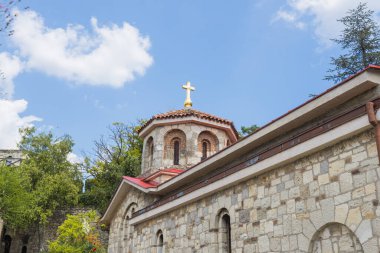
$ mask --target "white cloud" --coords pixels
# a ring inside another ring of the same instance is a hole
[[[137,75],[143,75],[147,69],[153,62],[152,56],[148,53],[150,46],[150,39],[141,35],[138,29],[126,22],[120,26],[113,24],[106,26],[99,26],[95,17],[91,19],[92,30],[88,31],[82,25],[69,25],[65,28],[50,28],[45,25],[42,17],[33,11],[18,11],[18,16],[13,25],[15,32],[11,39],[18,52],[24,61],[28,69],[37,70],[49,75],[82,84],[95,85],[103,85],[115,87],[122,87],[127,82],[134,80]]]
[[[16,148],[17,144],[20,140],[19,129],[21,128],[33,126],[33,122],[42,120],[40,118],[33,116],[21,116],[20,114],[26,110],[27,106],[27,101],[23,100],[16,100],[12,101],[10,100],[0,99],[0,113],[1,117],[0,124],[0,149],[9,149]]]
[[[364,1],[358,0],[287,0],[287,5],[279,10],[276,15],[275,20],[282,20],[293,24],[299,28],[305,28],[305,25],[300,27],[300,24],[307,24],[313,28],[316,36],[321,44],[325,47],[329,47],[332,43],[330,39],[338,36],[343,28],[340,22],[335,21],[346,15],[347,11],[356,7],[359,3]],[[380,12],[380,0],[367,0],[368,7],[378,13]]]
[[[7,98],[7,99],[11,98],[14,92],[14,86],[13,79],[21,72],[23,68],[23,65],[17,56],[12,56],[6,52],[2,52],[1,54],[0,52],[0,98]]]
[[[84,158],[79,156],[72,152],[71,152],[67,155],[67,159],[70,163],[74,164],[83,163],[84,159]]]

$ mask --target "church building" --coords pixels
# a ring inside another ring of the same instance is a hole
[[[140,130],[139,134],[143,141],[143,154],[140,177],[124,177],[101,220],[110,230],[108,253],[120,253],[205,252],[209,253],[286,252],[355,252],[380,253],[380,159],[380,66],[370,66],[364,70],[263,126],[247,137],[240,139],[232,121],[193,109],[189,93],[195,89],[188,83],[183,86],[187,93],[184,108],[153,116]],[[269,103],[282,103],[268,100]]]

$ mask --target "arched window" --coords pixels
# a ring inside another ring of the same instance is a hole
[[[202,157],[201,159],[203,160],[207,158],[207,153],[209,149],[208,145],[209,146],[207,141],[205,139],[202,143]]]
[[[219,149],[219,141],[216,135],[210,131],[202,131],[198,136],[198,150],[201,161],[212,155],[218,151]]]
[[[224,214],[222,217],[222,225],[221,229],[222,235],[222,242],[224,251],[223,252],[229,253],[233,252],[231,250],[231,232],[230,217],[228,214]]]
[[[137,203],[133,202],[126,208],[124,215],[124,217],[122,222],[122,226],[120,230],[121,235],[120,233],[121,243],[120,248],[125,249],[129,249],[124,252],[131,252],[133,246],[132,244],[131,235],[133,232],[133,227],[129,224],[129,220],[133,217],[133,213],[138,209]],[[120,251],[115,251],[118,252]]]
[[[146,168],[149,168],[153,166],[154,148],[154,144],[153,137],[149,137],[145,145],[145,152],[144,150],[145,156],[145,161],[144,163]]]
[[[150,155],[149,159],[150,158],[149,162],[150,168],[153,164],[153,159],[154,149],[153,140],[150,144],[150,148],[149,146],[150,151]]]
[[[223,208],[219,213],[217,217],[216,223],[218,230],[218,238],[219,252],[227,253],[231,253],[232,252],[231,243],[231,225],[230,216],[227,209]]]
[[[187,164],[186,151],[186,135],[182,130],[178,129],[174,129],[169,131],[165,134],[164,141],[164,147],[163,166],[181,165],[185,165]]]
[[[179,140],[175,140],[174,143],[174,156],[173,154],[174,159],[173,164],[175,165],[179,165],[179,156],[180,144]]]
[[[156,247],[157,251],[155,252],[159,253],[163,253],[164,251],[164,239],[163,235],[162,230],[160,230],[157,232]]]
[[[22,249],[21,253],[27,253],[27,246],[23,246]]]

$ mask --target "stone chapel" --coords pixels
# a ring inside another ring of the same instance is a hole
[[[188,83],[182,87],[188,91],[184,109],[155,115],[138,131],[144,142],[141,175],[135,178],[124,176],[101,221],[109,227],[110,232],[108,253],[120,253],[205,252],[209,253],[286,252],[348,252],[380,253],[380,163],[380,66],[369,67],[272,121],[245,138],[239,139],[237,131],[231,121],[193,109],[189,92],[195,89]],[[268,101],[280,105],[282,101]]]

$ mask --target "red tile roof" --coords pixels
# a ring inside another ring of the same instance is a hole
[[[178,110],[170,111],[169,112],[155,115],[142,126],[139,130],[140,133],[143,129],[144,129],[153,121],[157,119],[166,119],[183,118],[193,116],[200,119],[204,119],[216,122],[225,124],[230,125],[236,134],[237,134],[237,132],[234,126],[232,121],[222,118],[206,113],[196,110],[189,108],[187,109],[182,109]]]
[[[127,176],[123,176],[123,180],[124,179],[128,181],[133,183],[134,184],[144,188],[153,188],[157,186],[157,184],[153,184],[150,182],[145,182],[144,183],[143,178],[136,178]]]
[[[123,180],[124,179],[134,184],[144,188],[146,189],[149,188],[153,188],[158,186],[158,182],[157,184],[153,179],[163,174],[170,174],[174,177],[183,172],[185,171],[181,169],[169,168],[168,169],[164,169],[157,171],[150,175],[144,177],[140,177],[136,178],[127,176],[123,176]]]

